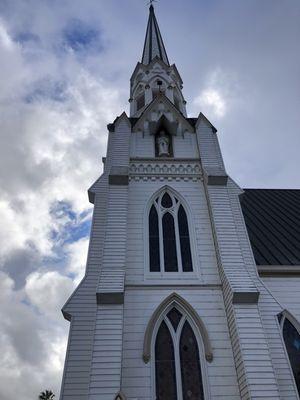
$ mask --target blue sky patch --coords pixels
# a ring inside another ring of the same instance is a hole
[[[46,99],[58,102],[62,102],[66,100],[67,96],[66,91],[66,83],[62,81],[56,81],[51,78],[46,78],[36,82],[33,87],[29,90],[24,99],[26,103],[32,103]]]
[[[71,49],[76,52],[86,51],[99,51],[103,50],[103,44],[101,40],[101,34],[100,30],[96,29],[85,22],[81,20],[77,19],[72,19],[65,28],[63,32],[63,45]]]
[[[58,248],[63,245],[73,243],[81,239],[89,236],[91,225],[91,221],[90,210],[87,210],[77,215],[72,209],[71,205],[67,202],[61,202],[54,203],[50,211],[51,216],[56,219],[60,228],[59,230],[52,230],[50,234],[50,238],[54,243],[54,248]]]
[[[33,33],[29,32],[19,32],[14,38],[14,40],[22,44],[32,42],[36,43],[40,41],[40,40],[39,36]]]

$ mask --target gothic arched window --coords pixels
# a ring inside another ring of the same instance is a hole
[[[187,215],[183,205],[180,202],[171,192],[165,191],[158,196],[154,201],[150,209],[149,216],[149,263],[151,272],[193,272],[191,249],[189,229]]]
[[[167,313],[161,323],[156,336],[155,347],[155,374],[156,400],[204,400],[204,393],[198,345],[196,337],[187,317],[182,314],[176,307],[172,307]]]
[[[278,318],[282,332],[283,337],[290,362],[298,391],[300,396],[300,332],[292,322],[288,317],[286,312],[279,314]]]

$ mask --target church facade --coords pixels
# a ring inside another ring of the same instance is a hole
[[[63,315],[71,323],[60,400],[193,400],[300,399],[300,303],[300,248],[299,191],[276,191],[242,190],[226,172],[218,142],[217,130],[201,112],[197,118],[188,118],[186,111],[186,102],[182,93],[183,83],[176,66],[170,64],[155,15],[151,4],[142,60],[137,64],[130,81],[130,116],[124,113],[108,126],[108,144],[103,173],[89,190],[89,200],[95,205],[85,277],[63,308]]]

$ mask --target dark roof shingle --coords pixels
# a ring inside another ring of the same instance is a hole
[[[244,193],[241,198],[241,204],[249,236],[257,265],[300,265],[300,190],[288,189],[244,189]]]

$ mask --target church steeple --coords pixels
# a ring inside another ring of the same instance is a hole
[[[130,81],[130,116],[138,119],[150,103],[158,96],[164,96],[168,98],[182,114],[186,116],[186,103],[182,93],[183,83],[175,64],[170,65],[155,14],[152,3],[149,10],[149,16],[143,53],[142,60],[137,64]]]
[[[142,59],[142,64],[146,65],[150,64],[152,60],[156,57],[160,58],[165,64],[170,65],[163,41],[157,21],[155,14],[153,5],[151,4],[149,11],[149,16],[146,34],[144,47]]]

